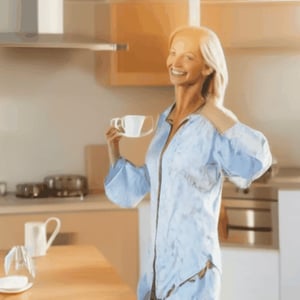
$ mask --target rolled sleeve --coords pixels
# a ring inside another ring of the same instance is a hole
[[[224,172],[227,178],[238,186],[242,188],[248,187],[251,183],[254,180],[263,174],[270,166],[272,161],[272,157],[267,139],[262,133],[251,128],[241,123],[237,123],[222,135],[218,135],[216,143],[216,156],[221,165]]]
[[[150,190],[150,185],[149,178],[146,166],[137,167],[130,162],[123,158],[120,158],[110,169],[104,183],[105,192],[108,198],[113,202],[122,207],[133,207],[137,205]]]

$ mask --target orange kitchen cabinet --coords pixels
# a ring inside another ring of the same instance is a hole
[[[300,17],[300,1],[288,1],[284,0],[268,1],[243,1],[227,0],[223,1],[203,0],[201,3],[201,24],[210,28],[218,34],[224,47],[228,49],[254,49],[259,50],[282,49],[299,49],[300,45],[299,40],[300,23],[297,21]]]
[[[100,39],[105,39],[113,42],[129,44],[129,50],[109,53],[96,53],[96,70],[97,78],[101,81],[111,85],[146,86],[158,86],[169,85],[169,78],[166,67],[166,60],[168,53],[168,39],[169,35],[176,27],[188,24],[188,0],[159,0],[135,1],[118,1],[113,3],[102,5],[97,5],[95,18],[96,26],[96,36]]]

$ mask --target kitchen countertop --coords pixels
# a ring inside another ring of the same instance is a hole
[[[236,198],[244,198],[259,199],[263,199],[277,201],[278,199],[279,191],[284,190],[300,190],[300,168],[280,168],[278,174],[271,178],[265,182],[255,181],[251,184],[249,188],[243,189],[238,188],[232,183],[228,181],[224,181],[223,192],[223,197]]]
[[[286,189],[300,189],[300,168],[296,167],[279,167],[278,173],[273,177],[268,180],[268,182],[264,183],[256,183],[254,184],[270,186],[275,188],[279,190]]]
[[[94,194],[89,194],[82,199],[82,201],[80,197],[68,197],[60,198],[56,197],[40,198],[24,198],[16,197],[15,194],[9,193],[4,196],[0,196],[0,214],[36,213],[49,212],[62,212],[98,210],[117,210],[124,209],[109,201],[104,193]]]
[[[9,193],[4,196],[0,196],[0,214],[36,213],[51,212],[67,212],[78,211],[101,210],[125,210],[110,201],[109,201],[104,192],[100,193],[94,194],[89,194],[82,199],[79,197],[67,197],[61,198],[57,197],[39,198],[22,198],[16,197],[14,193]],[[231,182],[224,182],[223,194],[226,196],[227,191],[231,196],[234,192],[239,197],[243,195],[247,197],[251,196],[251,193],[261,193],[262,189],[268,195],[271,200],[278,200],[278,194],[279,190],[300,190],[300,168],[281,168],[277,175],[268,181],[263,183],[255,182],[250,186],[249,190],[238,189]]]
[[[225,182],[223,186],[223,190],[222,194],[224,198],[240,198],[261,199],[272,200],[277,201],[278,199],[279,191],[286,190],[300,190],[300,182],[286,181],[272,181],[264,183],[252,183],[249,187],[244,189],[236,187],[235,185],[229,182]]]
[[[39,257],[34,260],[36,267],[36,277],[33,286],[28,290],[20,294],[0,295],[0,299],[23,300],[50,300],[54,299],[58,300],[62,299],[83,300],[136,300],[135,293],[122,281],[117,272],[101,253],[94,246],[80,245],[69,245],[67,246],[55,246],[51,247],[45,256]],[[5,252],[0,252],[0,261],[3,262]],[[3,270],[0,270],[0,276],[3,276]]]
[[[94,194],[90,194],[82,198],[82,201],[80,197],[68,197],[60,198],[56,197],[40,198],[20,198],[11,193],[4,196],[0,196],[0,215],[6,214],[31,213],[56,212],[88,211],[99,210],[125,210],[110,201],[109,200],[104,193]],[[279,190],[300,190],[300,180],[281,180],[276,178],[266,183],[253,183],[248,190],[239,189],[231,183],[227,182],[224,183],[223,196],[235,194],[239,197],[245,198],[249,197],[254,193],[260,193],[262,192],[267,193],[269,200],[278,200],[278,194]]]

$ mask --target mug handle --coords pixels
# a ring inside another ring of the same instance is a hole
[[[110,123],[111,125],[112,126],[120,130],[122,130],[124,128],[123,123],[121,118],[113,118]]]
[[[56,222],[56,226],[53,232],[49,238],[46,245],[46,251],[47,251],[49,247],[50,247],[58,233],[59,233],[61,227],[61,223],[60,219],[59,219],[55,217],[51,217],[47,219],[45,223],[45,227],[47,228],[48,223],[52,221],[54,221]],[[46,231],[47,233],[47,230]]]

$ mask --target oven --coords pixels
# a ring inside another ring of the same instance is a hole
[[[240,189],[229,183],[225,183],[223,189],[221,210],[219,224],[219,236],[221,245],[226,245],[248,247],[278,248],[278,190],[274,187],[269,186],[252,184],[250,188],[246,189]]]

